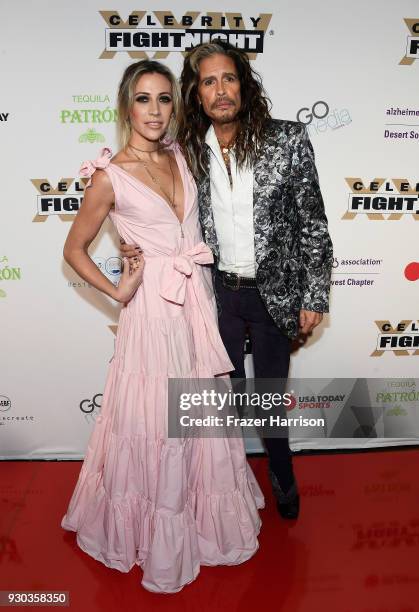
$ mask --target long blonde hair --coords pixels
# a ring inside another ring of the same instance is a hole
[[[118,118],[117,123],[117,132],[119,144],[121,148],[125,148],[131,136],[130,112],[134,103],[135,86],[139,78],[144,74],[157,73],[166,77],[171,82],[173,106],[173,113],[166,133],[174,140],[177,136],[180,117],[182,110],[182,105],[179,85],[176,78],[168,67],[158,61],[152,60],[141,60],[128,66],[125,70],[121,79],[118,90],[117,103]]]

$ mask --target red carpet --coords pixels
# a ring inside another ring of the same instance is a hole
[[[197,580],[175,595],[158,595],[147,592],[140,585],[140,570],[135,566],[128,575],[109,569],[86,555],[75,545],[75,534],[63,531],[60,526],[82,462],[0,462],[0,590],[64,590],[70,592],[70,610],[85,612],[169,610],[231,611],[342,612],[419,612],[419,449],[394,451],[296,456],[294,462],[302,496],[301,514],[297,523],[285,522],[277,513],[268,480],[266,458],[251,458],[250,462],[266,496],[267,506],[261,513],[263,522],[259,550],[251,560],[241,566],[208,568],[203,567]]]

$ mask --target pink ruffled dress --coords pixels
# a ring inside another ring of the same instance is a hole
[[[110,215],[119,235],[128,243],[141,245],[145,260],[143,282],[130,302],[121,310],[114,354],[109,369],[101,410],[89,440],[85,458],[62,527],[77,532],[77,543],[82,550],[111,568],[127,573],[136,563],[143,570],[142,585],[152,592],[175,593],[198,576],[200,565],[240,564],[256,553],[261,522],[258,509],[264,507],[263,494],[247,461],[242,438],[167,438],[167,378],[211,378],[234,370],[218,333],[215,302],[209,265],[213,260],[211,250],[203,243],[199,222],[196,186],[176,143],[172,147],[181,174],[184,191],[184,216],[182,224],[164,199],[130,174],[111,162],[112,152],[105,148],[98,159],[84,164],[81,174],[91,176],[97,168],[103,169],[112,181],[116,204]]]

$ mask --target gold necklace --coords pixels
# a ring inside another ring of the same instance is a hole
[[[169,162],[169,167],[171,172],[172,178],[172,197],[171,199],[161,184],[157,177],[153,176],[148,167],[148,163],[141,159],[135,152],[133,149],[133,154],[137,159],[143,166],[146,171],[153,182],[159,188],[166,198],[168,202],[173,209],[177,209],[177,205],[175,202],[175,179],[171,161],[170,153],[168,156]],[[136,148],[131,145],[128,145],[129,148],[134,149]]]
[[[138,149],[140,148],[133,146],[135,145],[129,144],[128,145],[129,147],[136,150],[137,151],[146,153],[150,153],[155,152],[165,147],[161,146],[160,146],[156,149],[150,151],[146,150]]]
[[[217,137],[220,148],[225,165],[227,170],[230,186],[233,189],[233,184],[231,168],[230,155],[230,151],[233,147],[235,142],[235,136],[230,142],[225,144]]]
[[[236,136],[238,135],[234,135],[227,143],[223,142],[217,135],[217,139],[220,147],[223,153],[228,153],[234,145],[235,144]]]

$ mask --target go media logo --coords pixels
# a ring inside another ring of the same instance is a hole
[[[117,52],[126,52],[134,59],[144,59],[148,57],[147,52],[154,52],[156,60],[164,58],[171,52],[184,52],[197,45],[221,39],[249,53],[252,60],[255,55],[264,51],[264,38],[273,14],[262,14],[245,17],[241,13],[225,12],[216,12],[202,13],[198,11],[187,11],[178,21],[171,11],[132,11],[125,22],[117,11],[101,10],[100,14],[109,27],[105,32],[105,48],[100,57],[102,59],[112,59]]]
[[[73,221],[75,215],[78,211],[83,200],[84,187],[89,179],[83,178],[79,179],[71,178],[61,178],[58,182],[56,187],[53,187],[49,180],[45,178],[30,180],[38,192],[37,201],[37,214],[33,217],[33,222],[45,222],[50,215],[57,215],[63,221]],[[68,190],[72,187],[72,193]]]
[[[103,395],[104,394],[98,393],[100,394],[95,394],[92,399],[85,399],[81,401],[79,407],[82,412],[86,414],[91,414],[95,409],[100,408],[101,408],[101,402]]]
[[[85,399],[80,402],[79,407],[80,411],[84,416],[86,423],[91,424],[101,419],[100,412],[101,407],[102,403],[103,394],[99,393],[94,395],[91,399]]]
[[[307,107],[300,108],[296,116],[297,121],[308,126],[307,129],[310,136],[314,133],[319,133],[327,131],[329,129],[335,130],[345,126],[352,122],[349,112],[346,108],[339,110],[335,108],[331,113],[329,106],[325,101],[319,100],[312,105],[311,109]]]

